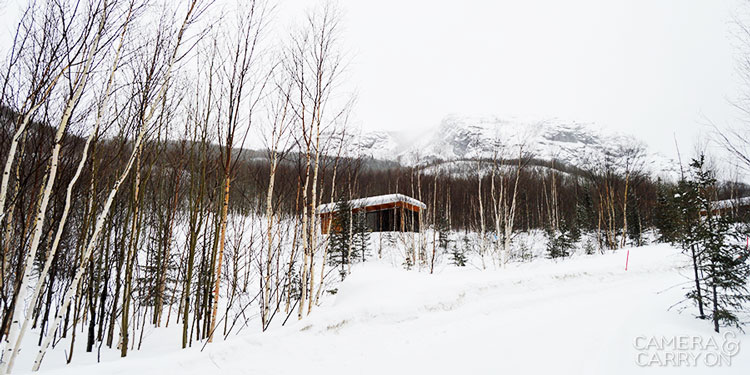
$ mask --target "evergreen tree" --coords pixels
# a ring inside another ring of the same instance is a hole
[[[370,230],[367,226],[366,216],[366,212],[362,210],[353,215],[352,240],[353,243],[352,248],[352,252],[364,262],[368,254],[368,250],[370,242]],[[352,255],[352,260],[354,260],[354,255]]]
[[[343,281],[346,275],[347,271],[346,265],[349,265],[352,257],[352,238],[351,234],[352,230],[352,212],[350,202],[342,198],[336,203],[330,228],[329,245],[329,255],[328,259],[331,266],[340,268],[339,272]]]
[[[628,196],[627,207],[628,238],[637,246],[642,246],[643,243],[642,238],[642,226],[640,208],[639,199],[634,193]]]
[[[595,217],[593,201],[591,197],[590,189],[586,184],[582,188],[582,194],[578,195],[575,207],[575,215],[569,226],[570,232],[570,239],[574,242],[579,242],[583,234],[592,231],[595,227],[594,217]]]
[[[680,224],[681,218],[680,201],[681,195],[673,187],[660,183],[658,188],[656,205],[654,209],[653,222],[654,226],[659,232],[659,242],[674,243],[680,242]],[[682,187],[686,186],[684,181],[680,183]]]
[[[451,254],[451,259],[453,264],[461,267],[466,266],[467,260],[466,254],[471,248],[471,241],[468,236],[469,235],[464,234],[462,242],[463,242],[463,246],[453,246]]]
[[[736,313],[743,311],[746,305],[750,300],[750,293],[747,286],[747,281],[750,276],[749,269],[744,257],[745,248],[742,242],[748,232],[740,230],[731,224],[729,218],[718,216],[714,216],[706,219],[699,235],[704,254],[704,258],[701,267],[701,272],[704,276],[705,296],[706,305],[711,311],[708,317],[713,320],[715,332],[719,332],[721,326],[732,326],[741,328],[742,323]]]
[[[530,261],[534,258],[533,254],[526,243],[527,242],[521,242],[518,246],[518,257],[522,261]]]
[[[296,268],[292,268],[290,279],[287,281],[285,289],[286,289],[290,299],[293,300],[297,300],[301,298],[302,285],[302,281],[299,273]]]
[[[577,205],[576,216],[576,220],[579,227],[585,230],[590,230],[595,228],[595,218],[594,205],[589,186],[584,186],[582,196],[580,200]]]
[[[547,244],[547,254],[548,258],[554,259],[562,257],[566,257],[570,255],[575,243],[572,237],[571,232],[564,220],[562,220],[558,231],[551,230],[551,228],[547,230],[548,243]]]
[[[750,300],[747,281],[750,276],[750,270],[744,257],[745,250],[742,241],[748,233],[745,229],[732,224],[729,218],[714,211],[713,203],[715,199],[716,180],[712,171],[705,168],[704,155],[690,163],[693,170],[693,180],[683,184],[685,190],[681,196],[681,201],[686,215],[682,221],[683,244],[689,246],[694,267],[695,287],[686,295],[698,304],[701,318],[705,316],[713,321],[715,331],[719,332],[721,325],[741,328],[742,323],[737,315]],[[708,308],[709,314],[705,315],[704,306]]]
[[[673,236],[673,242],[679,242],[683,252],[690,256],[693,270],[694,287],[686,295],[687,298],[694,301],[698,308],[700,320],[706,318],[704,310],[704,296],[700,273],[702,254],[702,250],[699,245],[698,230],[700,222],[700,202],[698,185],[691,181],[683,180],[678,183],[678,191],[680,192],[675,194],[672,203],[676,209],[677,214],[669,218],[672,223],[667,226],[675,232],[663,232],[662,236]]]
[[[586,255],[593,255],[595,252],[595,246],[592,240],[591,239],[587,239],[583,246],[583,249]]]
[[[572,225],[570,227],[568,233],[569,238],[572,243],[576,243],[576,242],[580,241],[582,234],[581,229],[578,225],[577,226],[575,220]]]

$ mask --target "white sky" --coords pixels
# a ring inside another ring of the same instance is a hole
[[[436,126],[444,116],[451,113],[508,115],[539,119],[553,117],[584,122],[591,122],[640,137],[655,149],[669,156],[675,156],[673,135],[677,136],[683,153],[690,153],[699,133],[706,133],[708,121],[719,125],[737,124],[738,111],[731,104],[742,88],[736,73],[737,44],[733,17],[743,10],[743,0],[449,0],[339,0],[344,12],[344,42],[351,55],[346,89],[359,93],[355,115],[358,124],[367,129],[424,131]],[[287,25],[321,0],[278,0],[276,25]],[[4,43],[17,20],[13,7],[22,0],[0,0],[1,15],[0,30]]]
[[[737,112],[731,104],[741,87],[736,72],[736,45],[734,18],[743,9],[741,0],[521,0],[509,1],[449,0],[347,0],[340,2],[345,12],[345,40],[353,55],[350,75],[358,93],[357,117],[365,129],[427,129],[435,126],[448,113],[513,115],[536,118],[556,117],[568,120],[591,122],[640,137],[655,149],[671,156],[675,155],[673,135],[677,137],[684,154],[692,151],[696,135],[707,132],[706,124],[711,121],[719,125],[736,122]],[[311,0],[282,0],[279,12],[282,19],[316,2]]]

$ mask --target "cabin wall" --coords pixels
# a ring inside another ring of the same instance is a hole
[[[420,232],[420,222],[421,208],[404,202],[396,202],[392,203],[365,207],[352,210],[352,213],[355,214],[364,210],[366,213],[366,221],[368,229],[373,232]],[[331,225],[334,213],[320,213],[321,231],[322,234],[327,234],[332,230]]]

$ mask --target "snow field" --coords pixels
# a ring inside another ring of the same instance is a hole
[[[629,271],[624,270],[627,249],[602,255],[580,256],[560,261],[542,259],[483,271],[470,267],[443,267],[435,274],[394,267],[390,260],[370,261],[354,266],[351,274],[334,295],[328,294],[322,305],[300,322],[293,316],[285,327],[275,326],[264,334],[250,328],[226,341],[184,350],[177,349],[179,335],[172,328],[155,330],[149,334],[167,339],[173,349],[158,348],[160,339],[150,339],[155,350],[142,350],[123,360],[111,358],[100,364],[76,365],[47,369],[47,374],[294,374],[305,373],[345,374],[423,373],[444,374],[467,373],[489,374],[510,373],[600,374],[652,373],[657,374],[701,374],[710,373],[747,374],[750,369],[750,348],[742,348],[734,358],[731,367],[640,367],[636,362],[635,338],[641,336],[712,335],[710,323],[694,319],[692,306],[682,311],[669,307],[681,300],[688,279],[687,258],[667,244],[630,249]],[[748,336],[739,334],[742,345]]]

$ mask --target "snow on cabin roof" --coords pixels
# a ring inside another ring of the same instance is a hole
[[[389,194],[387,195],[383,195],[357,199],[349,201],[349,204],[354,208],[358,208],[390,203],[403,202],[419,207],[425,210],[427,206],[422,202],[413,198],[400,194]],[[335,211],[336,203],[322,204],[317,209],[318,213],[327,213]]]
[[[711,203],[713,209],[717,210],[725,210],[723,209],[742,207],[750,205],[750,197],[743,197],[739,198],[717,201]]]

